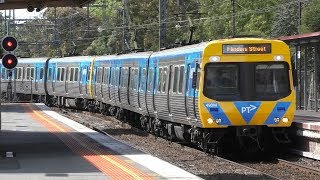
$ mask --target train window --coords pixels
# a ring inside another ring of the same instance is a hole
[[[17,79],[21,80],[22,78],[22,68],[18,68],[18,74]]]
[[[179,77],[179,67],[175,66],[177,67],[174,67],[173,82],[173,92],[176,93],[177,93],[177,87],[179,79],[178,75]]]
[[[57,81],[61,81],[61,77],[60,79],[61,73],[61,68],[58,68],[57,77]]]
[[[51,81],[52,79],[52,68],[49,68],[48,73],[48,81]]]
[[[137,68],[135,68],[134,71],[134,82],[133,89],[136,90],[137,90],[138,84],[139,73]]]
[[[184,66],[180,66],[179,82],[179,86],[178,91],[180,93],[182,93],[183,89],[184,75]]]
[[[70,68],[70,72],[69,79],[70,82],[74,81],[74,71],[75,69],[74,68]]]
[[[77,82],[78,81],[79,73],[79,68],[74,68],[74,81]]]
[[[31,74],[30,70],[31,72],[30,68],[27,68],[27,75],[26,79],[29,80],[30,78],[30,72]]]
[[[89,77],[91,73],[91,68],[87,67],[86,68],[86,73],[87,71],[86,78],[86,82],[90,81],[89,80]]]
[[[143,93],[146,89],[146,84],[147,76],[147,72],[145,68],[143,68],[142,76],[141,81],[141,83],[140,88],[141,86],[141,90]]]
[[[65,68],[61,68],[61,81],[64,81],[65,73]]]
[[[98,71],[96,67],[94,69],[93,78],[94,76],[94,81],[92,81],[97,83],[98,81],[98,72],[96,71]]]
[[[149,69],[148,80],[147,91],[150,92],[151,92],[153,77],[153,68],[151,68]]]
[[[157,79],[158,77],[157,91],[159,94],[161,92],[161,88],[162,80],[163,76],[162,78],[162,70],[164,70],[160,67],[158,70],[158,74]]]
[[[238,64],[227,64],[223,63],[219,64],[214,63],[206,65],[205,70],[204,89],[204,93],[207,97],[215,99],[220,99],[225,98],[225,99],[238,97],[240,92],[239,85],[239,68]],[[199,68],[198,71],[199,73]]]
[[[255,86],[256,92],[258,96],[263,95],[263,96],[268,95],[288,94],[290,91],[290,87],[288,74],[288,67],[285,66],[285,64],[271,64],[263,63],[265,64],[260,64],[256,65],[255,72]]]
[[[119,70],[118,66],[115,70],[115,74],[114,78],[115,76],[113,83],[113,85],[118,86],[119,84]]]
[[[5,77],[5,73],[6,69],[4,68],[2,68],[1,71],[1,79],[4,79]]]
[[[17,77],[18,73],[18,69],[16,68],[12,71],[14,71],[14,79],[17,79],[18,75]]]
[[[26,71],[24,67],[22,72],[23,76],[23,79],[26,79]]]
[[[108,68],[105,68],[105,73],[104,71],[105,76],[104,81],[105,84],[109,84],[110,70],[109,66]]]
[[[31,78],[34,79],[34,73],[35,75],[34,71],[34,68],[31,68]]]
[[[162,75],[162,90],[160,90],[164,93],[165,93],[167,81],[168,67],[164,67]]]
[[[44,68],[41,68],[40,71],[40,80],[42,80],[44,75]],[[31,75],[32,77],[32,72]]]
[[[135,77],[134,72],[134,68],[131,68],[130,71],[130,79],[129,88],[132,90],[134,86],[134,77],[135,79],[134,75]]]

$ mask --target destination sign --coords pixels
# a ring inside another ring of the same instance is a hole
[[[224,44],[223,47],[223,54],[266,54],[271,53],[271,44]]]

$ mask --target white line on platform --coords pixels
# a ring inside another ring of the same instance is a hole
[[[58,121],[63,123],[67,125],[75,130],[84,134],[90,137],[106,147],[111,149],[114,151],[124,155],[124,156],[145,167],[165,178],[172,179],[202,179],[180,168],[158,158],[151,155],[140,152],[140,154],[132,153],[132,151],[139,152],[131,147],[123,143],[116,140],[110,136],[106,136],[83,125],[70,119],[63,116],[53,111],[42,103],[35,103],[43,112],[52,117]]]

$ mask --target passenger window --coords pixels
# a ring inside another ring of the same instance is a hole
[[[105,82],[103,83],[108,84],[109,84],[110,70],[110,68],[105,68],[105,76],[104,80]]]
[[[162,92],[165,93],[166,88],[167,78],[168,68],[166,67],[164,67],[162,75]]]
[[[2,68],[1,74],[1,78],[4,79],[5,77],[5,68]]]
[[[30,68],[27,68],[27,78],[25,79],[29,80],[30,78]]]
[[[22,78],[22,68],[19,68],[18,71],[18,77],[17,77],[20,81]]]
[[[157,75],[158,81],[157,88],[157,92],[160,93],[162,88],[161,89],[162,79],[163,78],[162,75],[163,71],[162,73],[162,68],[159,68],[158,73],[158,77]]]
[[[58,68],[57,77],[57,81],[61,81],[61,77],[60,79],[61,75],[61,68]]]
[[[44,75],[44,69],[42,67],[40,70],[40,80],[42,80]],[[32,71],[31,73],[31,78],[32,76]]]
[[[138,83],[139,73],[137,68],[135,68],[134,71],[134,84],[133,89],[136,90],[137,90]]]
[[[144,67],[142,74],[143,72],[143,77],[141,79],[141,91],[144,92],[146,88],[147,75],[146,70]]]
[[[74,68],[71,68],[70,71],[69,81],[72,82],[74,78]]]
[[[183,86],[184,82],[183,84],[184,80],[184,66],[180,66],[179,82],[179,87],[178,92],[181,93],[182,93],[183,89]]]
[[[61,81],[64,81],[65,73],[65,68],[61,68]]]
[[[74,68],[75,73],[74,71],[75,75],[74,76],[74,81],[77,82],[78,80],[79,72],[79,68]]]
[[[174,67],[173,82],[173,92],[176,93],[177,93],[177,88],[178,82],[179,78],[178,80],[179,72],[179,67]]]
[[[18,69],[16,68],[12,71],[14,71],[14,79],[17,79],[18,75]]]
[[[153,75],[153,70],[151,67],[149,70],[148,79],[148,83],[147,88],[148,92],[151,92],[152,87]]]
[[[48,81],[51,81],[52,79],[52,68],[49,68],[48,75]]]

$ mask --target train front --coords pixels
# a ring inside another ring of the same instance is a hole
[[[286,132],[287,127],[291,126],[294,115],[295,107],[295,93],[293,81],[293,72],[290,57],[290,51],[288,47],[284,42],[275,40],[266,40],[254,38],[239,38],[237,39],[229,39],[211,42],[205,47],[202,60],[199,93],[199,107],[201,120],[204,128],[225,128],[236,137],[242,146],[246,146],[254,141],[258,145],[264,141],[272,139],[280,143],[285,143],[289,142]]]

